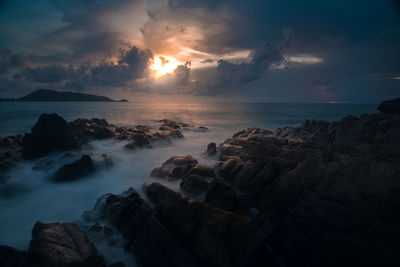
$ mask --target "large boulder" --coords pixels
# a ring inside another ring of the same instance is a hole
[[[153,210],[132,187],[129,190],[119,195],[107,194],[99,198],[93,210],[84,212],[84,218],[91,222],[107,220],[122,233],[126,241],[125,248],[134,254],[137,261],[141,266],[179,266],[184,267],[197,266],[192,257],[170,233],[165,228],[156,218]]]
[[[32,239],[30,243],[29,251],[30,257],[32,262],[41,266],[57,266],[61,267],[78,266],[84,267],[88,266],[93,267],[99,267],[106,266],[103,257],[98,254],[97,250],[82,230],[74,223],[47,223],[37,222],[34,226],[32,232]]]
[[[241,199],[238,195],[234,187],[232,186],[222,178],[217,178],[211,182],[206,192],[205,197],[205,202],[213,206],[214,207],[221,208],[228,211],[239,213],[243,213],[243,208],[242,204]]]
[[[57,170],[52,179],[55,182],[62,182],[73,181],[89,175],[95,171],[95,166],[92,159],[89,155],[83,155],[80,159],[70,164],[67,164]]]
[[[190,169],[198,163],[198,161],[190,155],[183,155],[181,156],[175,156],[170,158],[166,161],[160,166],[153,169],[151,173],[151,176],[161,178],[171,178],[169,179],[183,178],[187,173]]]
[[[184,194],[188,194],[189,196],[193,195],[195,196],[200,195],[206,191],[208,187],[208,183],[206,179],[203,177],[195,174],[191,174],[184,178],[180,184],[180,189]]]
[[[400,114],[400,98],[397,98],[395,99],[384,101],[378,106],[378,110],[383,113],[390,114]]]
[[[31,134],[27,133],[23,139],[23,154],[25,158],[33,158],[42,156],[50,152],[61,150],[72,149],[78,147],[78,142],[75,136],[69,126],[67,122],[61,117],[54,113],[52,114],[42,114],[36,123],[31,130]]]
[[[246,220],[236,214],[219,209],[215,209],[186,197],[158,183],[145,185],[145,191],[148,198],[152,201],[155,206],[155,216],[177,240],[179,240],[195,257],[199,262],[206,266],[279,266],[271,252],[266,242],[263,238],[263,234],[253,229]]]
[[[19,251],[11,247],[0,245],[0,262],[2,267],[33,267],[37,265],[35,265],[29,261],[29,258],[28,253]]]

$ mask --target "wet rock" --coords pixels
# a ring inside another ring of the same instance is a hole
[[[33,127],[30,134],[27,133],[23,138],[23,156],[26,158],[34,158],[42,156],[50,152],[61,150],[72,149],[78,147],[78,142],[75,136],[69,127],[67,122],[61,117],[54,113],[52,114],[42,114],[36,123]]]
[[[0,137],[0,170],[4,170],[9,168],[22,159],[22,136],[18,135],[16,136],[10,136],[3,138]]]
[[[383,113],[388,114],[400,114],[400,98],[397,98],[395,99],[384,101],[378,106],[378,110]]]
[[[173,178],[183,178],[186,174],[192,167],[198,163],[198,161],[190,155],[184,155],[182,156],[176,156],[172,157],[166,161],[160,166],[153,169],[151,173],[151,177],[168,178],[166,177]]]
[[[97,222],[96,223],[92,225],[89,229],[89,231],[94,232],[98,232],[96,233],[101,232],[103,231],[103,227]]]
[[[243,208],[241,200],[236,191],[230,184],[223,179],[218,178],[211,182],[206,193],[205,198],[205,202],[217,208],[221,208],[228,211],[235,212],[239,213],[239,214],[243,213]]]
[[[207,149],[204,153],[203,152],[204,156],[209,157],[215,156],[217,153],[217,148],[216,143],[211,143],[207,145]]]
[[[253,217],[251,224],[266,234],[269,243],[285,266],[391,266],[400,260],[399,244],[395,236],[400,236],[399,221],[400,197],[394,193],[400,190],[400,181],[395,177],[400,177],[400,139],[398,135],[400,127],[400,116],[389,112],[366,115],[360,117],[348,116],[337,122],[304,121],[301,127],[287,127],[271,131],[252,128],[241,131],[226,140],[221,146],[220,157],[214,168],[216,174],[242,192],[240,198],[248,208],[246,217]],[[224,208],[223,202],[219,198],[225,194],[219,189],[211,197],[210,191],[207,199],[210,204]],[[217,187],[213,182],[209,187],[209,191]],[[237,212],[234,208],[225,208]]]
[[[187,175],[197,175],[205,177],[215,177],[214,169],[206,165],[202,164],[196,164],[188,171]]]
[[[119,261],[120,262],[116,262],[114,263],[109,265],[108,267],[126,267],[126,266],[123,262]]]
[[[62,182],[73,181],[78,179],[89,175],[95,171],[95,167],[93,161],[89,155],[83,155],[80,159],[70,164],[67,164],[62,167],[58,170],[56,172],[52,178],[53,182]]]
[[[88,119],[80,118],[69,123],[70,128],[73,132],[80,144],[84,144],[92,140],[97,140],[109,138],[113,137],[115,133],[115,126],[111,125],[104,119],[96,119],[98,118]]]
[[[207,132],[210,130],[206,127],[204,126],[200,126],[194,131],[199,132]]]
[[[119,195],[108,194],[99,198],[93,210],[84,213],[84,218],[91,221],[107,219],[112,225],[122,233],[126,242],[125,249],[133,253],[138,262],[142,266],[197,266],[190,255],[165,228],[155,217],[153,209],[147,204],[132,187],[129,190]]]
[[[145,134],[136,134],[131,137],[131,141],[132,140],[129,144],[125,145],[125,148],[129,149],[144,148],[152,148],[152,145],[150,144],[151,136],[149,136]]]
[[[160,127],[168,127],[173,129],[177,129],[187,127],[189,127],[189,125],[185,123],[179,123],[171,120],[165,119],[164,119],[159,122],[162,122],[162,126]]]
[[[38,221],[33,228],[32,233],[32,239],[30,243],[29,252],[32,261],[40,266],[100,266],[106,266],[103,258],[98,253],[96,248],[90,241],[84,232],[74,223],[50,223],[46,224]]]
[[[180,184],[180,188],[181,192],[182,192],[189,195],[199,195],[203,193],[207,190],[208,184],[207,180],[203,177],[195,174],[191,174],[184,178]]]
[[[0,262],[2,267],[32,267],[36,266],[34,265],[30,262],[29,261],[28,254],[25,252],[21,252],[11,247],[0,245]]]
[[[278,266],[265,241],[262,234],[252,229],[245,219],[235,214],[219,209],[215,209],[185,197],[158,183],[145,185],[145,191],[148,198],[155,204],[155,216],[166,228],[169,232],[181,242],[195,257],[198,261],[207,266]]]

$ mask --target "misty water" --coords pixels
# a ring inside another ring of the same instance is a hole
[[[335,104],[310,104],[226,103],[133,103],[34,102],[0,102],[0,137],[28,133],[41,113],[57,113],[68,121],[81,117],[88,118],[105,118],[110,123],[120,126],[148,125],[156,127],[160,125],[159,120],[166,118],[177,121],[188,123],[195,126],[205,126],[209,128],[209,132],[182,131],[186,138],[168,143],[158,143],[154,149],[124,150],[124,142],[117,142],[110,140],[92,142],[71,156],[65,156],[65,152],[55,153],[33,161],[21,162],[9,171],[0,174],[7,179],[7,183],[12,184],[18,189],[19,193],[9,198],[0,197],[0,245],[7,245],[24,250],[28,249],[33,225],[38,220],[45,222],[76,222],[86,231],[89,226],[82,218],[83,211],[93,208],[97,198],[106,193],[120,193],[132,186],[141,193],[143,183],[159,180],[149,177],[151,170],[173,155],[191,154],[204,164],[212,164],[216,159],[203,159],[201,155],[209,142],[220,143],[237,131],[250,127],[259,127],[269,129],[287,126],[299,126],[304,119],[321,119],[330,121],[337,120],[349,114],[358,116],[364,113],[374,113],[377,105]],[[91,176],[75,182],[63,183],[53,183],[48,180],[58,168],[77,159],[84,154],[90,154],[96,161],[104,152],[114,161],[111,167],[101,168]],[[97,238],[95,234],[89,235],[108,262],[124,259],[128,266],[134,265],[134,259],[127,255],[119,248],[110,248],[105,240]],[[179,183],[168,183],[173,188],[179,190]],[[46,167],[37,169],[33,168],[39,165]]]

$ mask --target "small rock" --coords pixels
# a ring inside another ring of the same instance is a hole
[[[88,175],[95,171],[95,167],[93,161],[89,155],[83,155],[80,159],[70,164],[67,164],[62,167],[58,170],[57,170],[52,179],[53,181],[58,182],[73,181]]]
[[[208,184],[208,183],[204,177],[197,175],[193,174],[184,178],[180,184],[180,188],[182,192],[187,193],[190,195],[199,195],[207,190]]]

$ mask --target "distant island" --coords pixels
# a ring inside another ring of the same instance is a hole
[[[116,100],[107,97],[90,94],[78,93],[66,91],[60,92],[62,91],[57,91],[46,89],[39,89],[25,96],[16,99],[10,98],[0,98],[0,101],[62,101],[75,102],[79,101],[94,102],[128,102],[126,99]]]

